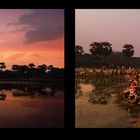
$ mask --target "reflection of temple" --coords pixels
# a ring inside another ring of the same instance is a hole
[[[0,100],[5,100],[6,98],[6,94],[3,93],[3,91],[0,91]]]

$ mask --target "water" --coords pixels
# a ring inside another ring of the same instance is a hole
[[[96,93],[100,92],[99,93],[106,91],[104,92],[108,91],[106,90],[111,91],[109,90],[113,91],[113,89],[117,89],[118,87],[116,86],[122,87],[120,86],[125,87],[126,83],[125,84],[126,80],[121,76],[115,76],[113,77],[101,77],[97,78],[99,77],[83,78],[76,78],[75,93],[75,94],[79,94],[79,92],[87,93],[91,93],[92,91],[93,95],[96,91]]]
[[[132,127],[131,120],[129,113],[122,109],[123,108],[118,107],[118,105],[116,102],[117,97],[116,96],[118,92],[121,92],[121,87],[125,87],[123,79],[123,77],[114,77],[98,78],[91,77],[93,78],[77,78],[76,81],[76,92],[75,90],[76,96],[76,106],[75,110],[76,118],[75,120],[76,124],[76,128],[128,128]],[[90,98],[92,99],[90,102]]]
[[[81,90],[82,92],[87,93],[92,92],[94,88],[95,87],[91,84],[86,84],[82,83],[80,84]]]
[[[44,127],[42,128],[60,127],[64,127],[64,91],[63,89],[59,89],[53,86],[17,86],[8,86],[0,85],[0,97],[4,96],[2,95],[6,95],[6,97],[5,98],[1,98],[0,103],[0,128],[19,128],[17,127],[24,128],[28,128],[33,127],[37,128]]]

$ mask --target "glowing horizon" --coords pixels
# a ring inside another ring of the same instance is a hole
[[[17,64],[24,65],[28,65],[29,63],[33,63],[37,66],[43,64],[50,65],[54,65],[52,66],[57,67],[64,68],[64,10],[58,9],[1,9],[0,12],[0,21],[1,19],[0,26],[0,62],[5,62],[5,63],[7,67],[6,69],[11,69],[12,65]]]

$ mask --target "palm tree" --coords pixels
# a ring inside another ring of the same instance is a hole
[[[35,67],[35,64],[31,63],[27,66],[31,69]]]
[[[28,66],[26,65],[20,65],[19,68],[20,71],[24,73],[27,73],[28,69]]]
[[[129,44],[125,44],[123,47],[122,54],[123,52],[123,55],[130,58],[131,57],[134,55],[134,49],[133,45]]]
[[[48,67],[44,64],[40,65],[37,67],[37,68],[39,76],[40,77],[42,78],[45,77],[46,72],[47,68]]]
[[[1,71],[6,68],[6,66],[4,62],[2,62],[1,61],[0,66]]]
[[[129,44],[125,44],[123,47],[122,54],[129,59],[128,60],[129,65],[133,63],[131,63],[131,58],[134,54],[134,49],[133,45]]]
[[[17,71],[19,71],[19,65],[12,65],[12,70]]]
[[[40,65],[39,64],[38,69],[45,71],[47,70],[47,66],[44,64]]]
[[[54,69],[53,65],[49,65],[47,69],[50,71]]]
[[[83,47],[78,45],[76,46],[75,47],[75,54],[78,55],[82,55],[84,52]]]
[[[94,42],[90,44],[91,47],[89,51],[90,51],[91,54],[97,56],[101,56],[102,55],[102,51],[103,47],[102,48],[102,43],[98,42]]]
[[[106,63],[106,57],[110,55],[111,55],[112,51],[112,50],[111,46],[113,45],[108,42],[102,42],[102,54],[105,58],[105,65]]]

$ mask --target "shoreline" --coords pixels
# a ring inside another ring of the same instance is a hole
[[[3,89],[19,88],[24,87],[32,87],[36,88],[35,87],[37,88],[46,87],[46,86],[57,89],[64,90],[64,82],[52,81],[20,81],[14,80],[16,81],[0,81],[0,90]]]
[[[52,80],[0,80],[0,84],[1,84],[5,83],[3,84],[8,83],[17,83],[15,84],[20,83],[47,83],[56,82],[56,83],[61,81],[63,80],[59,80],[55,79],[57,80],[54,79]]]

